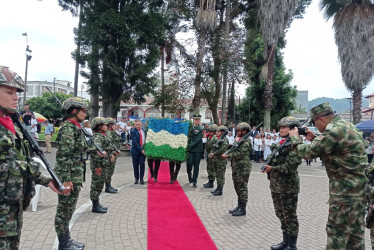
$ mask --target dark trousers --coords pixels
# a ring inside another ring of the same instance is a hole
[[[261,151],[255,151],[255,161],[258,162],[260,161]]]
[[[145,155],[144,155],[141,153],[137,154],[139,155],[132,155],[132,159],[134,174],[135,179],[137,180],[141,179],[142,181],[144,177],[145,167]]]
[[[189,152],[187,163],[187,173],[189,177],[191,177],[192,167],[193,169],[193,173],[192,180],[193,182],[197,182],[197,177],[198,179],[200,161],[202,156],[202,152]]]
[[[152,176],[157,179],[158,175],[159,167],[160,169],[160,164],[161,160],[159,159],[147,159],[149,169],[150,169],[151,176]]]
[[[124,132],[121,134],[121,138],[122,142],[126,142],[127,141],[126,138],[126,132]]]
[[[368,158],[368,163],[371,164],[373,159],[374,154],[367,154]]]
[[[169,165],[170,178],[176,180],[180,169],[181,167],[181,162],[177,162],[171,161],[170,160]],[[174,169],[175,166],[175,171]]]

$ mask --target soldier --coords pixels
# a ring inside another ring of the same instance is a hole
[[[24,141],[23,136],[18,126],[15,126],[9,115],[16,112],[19,98],[17,92],[24,92],[24,84],[21,78],[14,72],[4,66],[0,66],[0,160],[1,165],[0,192],[0,201],[1,207],[0,222],[0,249],[18,249],[19,247],[21,232],[23,221],[23,211],[27,209],[35,192],[35,184],[38,184],[49,187],[54,191],[60,193],[51,178],[44,177],[39,170],[39,166],[31,157],[28,143]],[[70,190],[65,190],[66,193]]]
[[[194,188],[197,188],[197,180],[199,172],[199,166],[203,151],[202,143],[203,131],[203,127],[200,126],[200,123],[201,115],[194,115],[193,117],[194,123],[193,121],[192,135],[188,140],[188,144],[187,148],[188,152],[187,167],[187,171],[189,182],[192,183]],[[191,172],[191,170],[192,172],[192,167],[194,167],[193,174],[193,178]]]
[[[212,161],[212,167],[214,171],[217,181],[217,187],[214,191],[210,191],[213,195],[218,196],[222,195],[224,183],[225,183],[225,174],[227,162],[227,159],[222,158],[222,154],[228,149],[228,140],[225,136],[225,138],[221,138],[222,135],[227,131],[227,127],[225,126],[220,126],[217,128],[216,137],[217,139],[215,143],[216,144],[218,140],[222,140],[223,141],[219,142],[218,148],[213,148],[213,153],[209,155],[209,156]]]
[[[283,118],[278,122],[278,126],[280,129],[280,136],[284,138],[278,143],[272,145],[272,148],[283,145],[282,149],[278,153],[269,165],[264,165],[265,169],[263,172],[269,173],[271,196],[272,194],[273,203],[276,215],[280,221],[283,234],[283,241],[276,245],[271,246],[272,250],[286,249],[290,250],[297,249],[296,247],[299,225],[297,215],[297,210],[298,194],[300,189],[299,184],[299,178],[297,168],[302,162],[301,158],[292,149],[292,144],[291,140],[286,140],[291,129],[300,126],[300,122],[295,117],[289,116]]]
[[[111,179],[114,173],[116,163],[118,158],[119,152],[115,152],[113,148],[115,159],[113,162],[111,162],[107,169],[105,183],[106,189],[105,187],[105,192],[108,193],[117,193],[118,189],[112,187],[111,184]],[[120,149],[121,144],[122,140],[120,135],[119,135],[114,131],[113,127],[116,122],[113,118],[107,118],[106,121],[108,129],[107,129],[105,133],[111,141],[117,148],[118,149]]]
[[[374,167],[370,164],[368,164],[366,170],[366,175],[368,179],[366,198],[367,198],[367,207],[366,226],[370,230],[370,234],[371,242],[372,249],[374,249]]]
[[[115,156],[113,152],[113,147],[110,138],[106,135],[107,127],[107,119],[100,117],[96,117],[91,121],[93,131],[93,135],[92,139],[102,148],[102,150],[106,152],[106,158],[94,153],[98,150],[96,148],[93,144],[89,147],[89,151],[91,155],[91,162],[90,167],[92,172],[91,179],[90,197],[93,205],[92,212],[97,213],[106,213],[108,208],[101,205],[99,201],[99,197],[102,191],[104,184],[107,179],[107,174],[112,172],[108,170],[112,165],[115,160]]]
[[[71,97],[64,101],[62,105],[62,109],[64,114],[67,119],[60,128],[56,140],[57,144],[56,161],[55,171],[67,189],[71,190],[68,196],[62,195],[58,195],[58,202],[55,220],[55,228],[59,241],[59,249],[84,249],[85,244],[76,242],[70,238],[69,224],[75,209],[84,178],[85,170],[85,157],[87,153],[87,143],[80,124],[86,118],[87,104],[77,97]]]
[[[252,150],[251,144],[248,138],[241,146],[231,151],[228,155],[224,154],[222,156],[223,160],[224,159],[230,158],[231,162],[233,183],[234,183],[234,187],[238,197],[238,203],[237,207],[229,211],[233,216],[241,216],[246,215],[246,206],[248,199],[248,182],[252,166],[249,157]],[[240,141],[243,136],[250,132],[250,126],[244,122],[240,122],[237,127],[237,135],[236,140]]]
[[[364,234],[365,198],[365,188],[367,180],[365,173],[365,168],[367,164],[367,157],[365,153],[365,142],[361,132],[352,124],[343,120],[335,114],[329,103],[322,103],[311,109],[310,113],[312,122],[322,134],[315,136],[313,132],[308,129],[306,137],[312,144],[306,145],[300,140],[297,128],[292,129],[289,134],[299,156],[306,159],[310,159],[321,157],[326,167],[327,174],[329,178],[329,215],[326,228],[327,234],[327,244],[326,249],[365,249]]]
[[[206,144],[206,152],[208,157],[207,158],[207,167],[208,179],[208,183],[204,184],[203,186],[206,188],[212,188],[214,187],[215,175],[215,170],[214,170],[212,161],[213,159],[209,157],[209,155],[213,148],[214,143],[216,142],[217,138],[215,135],[217,130],[217,125],[215,124],[208,126],[208,136]]]

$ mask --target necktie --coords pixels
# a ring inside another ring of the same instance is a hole
[[[142,134],[141,130],[139,130],[140,136],[140,146],[142,146]]]

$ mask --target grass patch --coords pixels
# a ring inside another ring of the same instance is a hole
[[[45,134],[39,134],[39,140],[44,141],[45,141]],[[51,139],[51,141],[55,141],[57,137],[57,133],[54,133]]]

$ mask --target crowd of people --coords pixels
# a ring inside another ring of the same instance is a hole
[[[298,133],[299,122],[295,117],[289,116],[282,118],[278,123],[279,132],[269,129],[256,131],[255,126],[251,131],[249,123],[242,122],[229,128],[212,124],[205,127],[201,126],[200,115],[193,115],[193,124],[186,148],[187,154],[186,170],[189,183],[196,189],[199,175],[199,166],[204,154],[203,142],[205,142],[205,157],[207,161],[208,182],[202,186],[206,188],[214,188],[214,182],[218,185],[211,193],[215,196],[223,195],[226,166],[229,161],[232,169],[232,179],[238,202],[236,207],[227,211],[234,216],[245,216],[248,199],[248,183],[252,167],[251,157],[258,162],[270,158],[262,168],[268,179],[275,212],[280,221],[283,240],[279,244],[271,246],[271,249],[297,249],[299,226],[297,215],[298,195],[300,188],[300,181],[297,169],[303,159],[309,160],[319,157],[324,161],[329,181],[329,217],[326,225],[327,239],[326,249],[365,249],[364,232],[365,207],[369,205],[370,211],[374,209],[374,193],[366,193],[367,184],[374,189],[373,178],[366,178],[374,175],[367,158],[367,150],[368,144],[355,126],[336,115],[329,103],[322,103],[311,109],[311,121],[322,134],[318,135],[306,129],[306,144]],[[122,121],[118,125],[113,118],[94,117],[89,124],[86,120],[87,103],[76,97],[67,98],[61,106],[66,119],[59,129],[56,141],[56,161],[55,172],[63,187],[58,187],[53,179],[42,175],[36,162],[32,159],[28,144],[14,119],[19,119],[16,115],[19,96],[16,93],[24,91],[24,84],[20,77],[6,67],[0,66],[0,148],[2,165],[0,183],[0,200],[3,211],[0,215],[0,221],[7,221],[0,225],[0,248],[5,249],[18,249],[21,235],[23,211],[27,208],[35,192],[35,183],[49,187],[58,194],[58,202],[55,219],[55,228],[59,242],[59,249],[85,249],[85,244],[74,241],[70,236],[69,223],[75,210],[77,202],[85,177],[85,166],[88,152],[91,159],[90,163],[91,177],[90,196],[92,203],[92,212],[105,213],[109,210],[99,202],[99,197],[105,186],[105,192],[115,194],[118,190],[110,185],[121,145],[124,140],[132,155],[135,184],[144,184],[144,178],[146,154],[144,147],[147,134],[140,120],[135,120],[133,124]],[[169,161],[170,185],[176,181],[182,163]],[[161,160],[149,158],[148,163],[153,180],[156,184]],[[31,111],[27,111],[21,115],[29,132],[32,124],[33,115]],[[370,228],[372,240],[374,238],[374,223],[368,220],[366,225]],[[52,135],[54,129],[48,128]],[[369,212],[368,218],[374,218]]]

